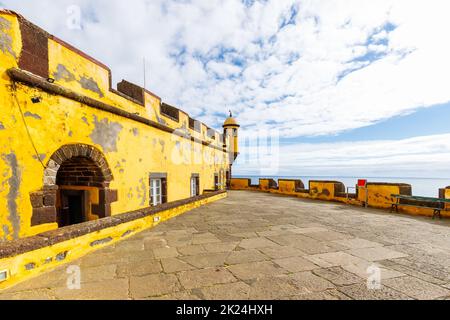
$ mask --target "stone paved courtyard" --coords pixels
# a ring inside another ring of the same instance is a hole
[[[231,192],[227,199],[196,209],[115,245],[90,254],[70,264],[81,266],[81,290],[69,290],[66,285],[68,264],[0,293],[0,299],[237,299],[450,299],[450,221],[434,221],[429,218],[413,217],[319,201],[307,201],[293,198],[253,192]],[[375,264],[381,268],[382,287],[378,290],[367,290],[367,268]]]

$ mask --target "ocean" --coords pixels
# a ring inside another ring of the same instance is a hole
[[[450,185],[450,178],[405,178],[377,177],[375,178],[364,178],[371,182],[405,183],[412,185],[412,191],[413,195],[418,196],[439,197],[439,189]],[[355,187],[359,178],[353,177],[338,177],[316,176],[304,176],[300,177],[292,176],[252,176],[232,175],[236,178],[251,178],[253,184],[258,184],[260,178],[271,178],[276,181],[279,179],[301,179],[307,189],[310,180],[326,180],[341,181],[346,187]],[[354,193],[354,188],[349,191]]]

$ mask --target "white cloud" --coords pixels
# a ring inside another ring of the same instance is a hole
[[[124,78],[139,84],[143,82],[142,59],[147,61],[147,87],[169,103],[174,104],[218,129],[227,111],[231,108],[245,129],[260,127],[279,129],[282,137],[291,137],[333,134],[365,126],[422,108],[450,101],[450,44],[448,40],[450,2],[446,0],[280,0],[249,1],[229,0],[164,1],[160,0],[108,1],[69,0],[53,1],[1,0],[7,7],[16,10],[32,21],[97,58],[111,67],[116,82]],[[304,168],[318,173],[356,170],[366,173],[376,170],[411,172],[426,164],[449,170],[446,160],[449,154],[448,136],[418,138],[414,140],[307,145],[283,147],[283,167],[293,170]],[[82,9],[83,29],[79,31],[67,28],[67,7],[75,3]]]
[[[272,152],[259,152],[255,145],[247,143],[241,147],[241,153],[236,166],[235,174],[285,175],[292,176],[328,175],[333,176],[354,176],[431,177],[450,177],[450,134],[442,134],[394,141],[390,140],[309,144],[305,143],[299,143],[274,147],[269,145],[267,149]],[[275,173],[268,162],[278,163]],[[268,154],[262,158],[261,154]]]
[[[216,115],[232,108],[242,124],[249,127],[263,123],[278,127],[283,136],[291,136],[329,134],[372,124],[378,121],[416,109],[450,101],[450,92],[446,86],[450,81],[450,47],[445,34],[450,28],[450,20],[446,18],[450,5],[447,0],[308,0],[298,1],[290,0],[256,1],[249,7],[239,0],[185,1],[142,0],[128,1],[49,1],[3,0],[5,5],[22,13],[31,20],[103,61],[111,67],[115,81],[125,78],[140,84],[143,80],[142,59],[146,57],[149,76],[148,87],[168,101],[219,127],[221,118]],[[67,7],[75,2],[83,11],[83,31],[71,30],[66,27]],[[379,59],[372,63],[369,58]]]

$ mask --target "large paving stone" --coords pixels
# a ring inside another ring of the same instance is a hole
[[[161,259],[161,261],[162,267],[165,273],[174,273],[176,272],[190,270],[195,269],[195,267],[177,258],[163,258],[165,259]]]
[[[287,271],[276,265],[272,262],[268,261],[259,262],[247,263],[230,266],[228,269],[238,278],[242,280],[247,280],[256,279],[269,276],[272,277],[279,275],[286,274]]]
[[[240,247],[247,249],[252,249],[261,248],[265,247],[276,246],[276,244],[268,239],[263,237],[258,237],[260,238],[254,238],[246,239],[242,240],[239,244]]]
[[[439,285],[445,285],[447,281],[445,280],[439,279],[434,277],[430,275],[410,268],[406,266],[393,264],[395,265],[393,265],[389,266],[389,269],[397,271],[403,273],[403,274],[412,276],[423,280],[427,282]]]
[[[195,294],[188,290],[183,290],[185,291],[181,291],[169,294],[156,297],[148,297],[142,300],[147,300],[145,299],[152,300],[184,300],[182,301],[191,300],[201,300],[199,296]]]
[[[114,253],[116,254],[119,252],[124,252],[139,251],[143,251],[145,242],[143,240],[139,239],[140,240],[136,240],[128,239],[130,240],[120,242],[115,245]]]
[[[390,279],[383,281],[383,284],[389,287],[405,294],[416,299],[426,300],[435,299],[440,297],[444,297],[450,295],[450,291],[440,286],[435,285],[414,277],[408,276],[404,277]]]
[[[218,243],[212,243],[204,244],[203,246],[206,251],[210,253],[219,253],[230,252],[234,250],[239,243],[240,242],[220,242]]]
[[[268,300],[281,299],[285,297],[310,293],[303,288],[299,288],[293,284],[292,280],[285,276],[277,277],[266,277],[258,279],[250,284],[250,289],[249,298],[252,300]]]
[[[242,264],[245,263],[261,261],[268,260],[269,258],[265,255],[258,251],[254,249],[250,249],[252,250],[248,250],[234,251],[230,253],[229,254],[224,262],[228,265]]]
[[[219,239],[213,234],[209,232],[204,233],[194,234],[192,242],[192,244],[200,244],[217,243],[222,241]]]
[[[34,289],[36,290],[23,291],[6,293],[4,294],[0,293],[0,300],[53,300],[57,299],[55,297],[52,289]]]
[[[355,284],[367,281],[366,280],[358,276],[353,273],[347,271],[340,267],[332,267],[330,268],[326,268],[314,269],[312,272],[316,275],[329,281],[338,286],[343,286]]]
[[[131,276],[142,276],[150,274],[160,273],[162,270],[159,260],[150,259],[152,260],[146,260],[124,264],[118,265],[117,268],[117,277],[121,278],[125,278]]]
[[[283,246],[277,245],[279,246],[274,246],[263,248],[258,248],[259,251],[263,253],[269,257],[273,259],[278,259],[292,257],[298,256],[302,256],[306,255],[306,253],[296,248],[289,246]]]
[[[345,252],[330,252],[332,253],[327,253],[305,256],[305,258],[316,264],[321,267],[326,268],[337,266],[341,266],[359,264],[363,264],[367,261],[364,260],[349,254]]]
[[[110,280],[115,278],[117,274],[116,275],[117,266],[115,265],[101,265],[103,266],[89,267],[81,267],[80,269],[81,283],[92,282],[105,281]]]
[[[338,244],[342,245],[350,249],[360,249],[378,247],[383,246],[383,244],[376,242],[371,241],[364,239],[359,238],[355,238],[353,239],[335,240],[334,242]]]
[[[208,253],[207,252],[203,245],[187,245],[189,246],[185,246],[177,247],[177,251],[182,255],[188,256],[191,255],[196,255],[204,253]]]
[[[196,270],[188,271],[184,271],[177,274],[179,279],[181,283],[185,289],[190,289],[206,287],[218,284],[228,283],[237,281],[236,279],[227,269],[223,268],[209,268],[205,269]]]
[[[141,277],[130,277],[130,296],[134,299],[140,299],[149,297],[165,295],[171,293],[179,291],[182,289],[177,277],[172,274],[164,274],[154,274]]]
[[[36,277],[24,282],[19,283],[12,287],[8,289],[0,291],[3,293],[11,293],[25,291],[31,292],[40,289],[44,289],[60,287],[66,286],[67,280],[69,275],[66,271],[68,266],[62,266],[49,273]]]
[[[353,255],[359,257],[368,261],[377,261],[390,259],[407,257],[408,255],[403,253],[388,249],[384,247],[372,247],[374,248],[370,248],[354,249],[348,251],[348,252]]]
[[[307,233],[307,236],[320,241],[329,241],[347,239],[352,238],[352,236],[347,234],[342,233],[333,231],[318,231],[320,232],[315,232]]]
[[[146,240],[144,240],[144,248],[147,250],[158,248],[163,248],[167,246],[168,245],[167,240],[162,237],[160,238],[153,238]]]
[[[220,284],[205,288],[199,289],[197,294],[203,298],[201,299],[212,300],[245,300],[249,299],[250,293],[250,289],[251,289],[249,285],[243,282],[233,282],[235,283]]]
[[[118,254],[113,252],[103,253],[99,253],[95,252],[95,253],[85,256],[75,261],[70,263],[74,265],[79,265],[82,267],[89,267],[120,263],[128,260],[129,254]]]
[[[176,257],[180,255],[175,247],[163,247],[161,248],[154,248],[153,251],[154,256],[156,259],[169,258]]]
[[[339,287],[338,290],[344,294],[355,300],[412,300],[409,296],[382,285],[380,289],[368,289],[367,284],[363,283],[364,284],[358,284],[347,286]]]
[[[294,235],[277,236],[273,237],[269,237],[269,239],[281,245],[286,246],[292,246],[310,255],[324,253],[332,252],[341,251],[346,248],[341,245],[331,242],[318,241],[318,240],[299,234],[292,234]]]
[[[225,260],[227,259],[228,253],[206,253],[204,254],[193,255],[191,256],[186,256],[180,257],[180,261],[181,260],[197,268],[202,268],[217,267],[224,266],[225,264]]]
[[[312,270],[319,267],[313,263],[301,257],[290,257],[286,258],[278,259],[272,261],[287,271],[295,273],[295,272],[306,271]]]
[[[289,232],[299,234],[306,234],[313,233],[328,232],[329,230],[323,227],[319,227],[315,226],[317,227],[305,227],[290,229]]]
[[[309,271],[301,272],[289,275],[288,274],[288,278],[291,279],[293,284],[297,287],[309,293],[312,292],[320,292],[335,288],[335,286],[329,281],[325,279],[315,275]]]
[[[284,297],[280,300],[316,300],[314,301],[321,300],[350,300],[350,298],[342,293],[334,289],[330,290],[329,290],[321,292],[315,292],[297,295],[292,296],[288,297]]]
[[[80,290],[71,290],[66,287],[60,287],[54,289],[54,294],[57,299],[80,300],[124,300],[129,299],[128,292],[128,279],[114,279],[105,281],[93,282],[82,284]]]

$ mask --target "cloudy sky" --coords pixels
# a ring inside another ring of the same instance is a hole
[[[219,129],[230,108],[242,124],[242,136],[266,130],[280,137],[276,161],[242,156],[235,168],[235,174],[326,175],[365,176],[450,177],[450,18],[450,1],[446,0],[224,0],[131,0],[127,1],[95,0],[38,0],[0,0],[0,6],[16,10],[35,23],[112,67],[114,82],[124,79],[143,84],[143,59],[146,59],[147,78],[146,87],[161,96],[165,102],[178,106],[195,117]],[[278,164],[276,172],[266,171],[267,161]]]

